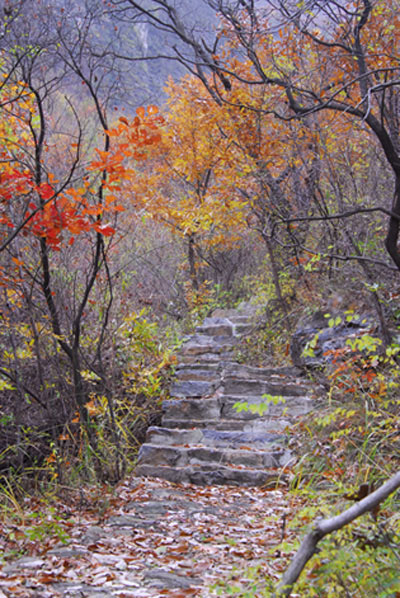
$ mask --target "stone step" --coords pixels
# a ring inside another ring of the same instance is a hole
[[[285,444],[288,438],[284,434],[238,430],[219,430],[214,428],[176,429],[166,428],[153,426],[148,429],[147,436],[147,444],[163,446],[184,445],[192,445],[219,448],[227,447],[234,448],[239,448],[250,445],[255,448],[270,448],[272,444]]]
[[[216,448],[205,446],[192,446],[188,447],[180,446],[162,446],[146,443],[140,448],[138,459],[141,465],[180,467],[186,467],[192,465],[213,464],[216,468],[220,465],[226,465],[241,466],[259,469],[264,468],[272,468],[283,467],[290,461],[292,456],[291,451],[279,445],[274,446],[269,451],[246,447],[247,449]]]
[[[217,310],[197,328],[195,334],[185,340],[179,353],[175,379],[170,390],[171,398],[163,402],[162,426],[149,428],[146,441],[139,451],[137,470],[138,475],[163,478],[177,483],[186,482],[197,484],[227,484],[248,486],[271,485],[281,478],[283,468],[293,461],[292,454],[288,447],[291,423],[300,415],[308,413],[312,408],[311,392],[313,388],[310,383],[302,378],[299,370],[293,367],[269,368],[249,366],[233,361],[239,336],[253,329],[259,318],[258,309],[247,304],[236,310]],[[248,407],[242,410],[236,406],[245,403]],[[274,399],[269,401],[264,395],[270,395]]]
[[[179,360],[181,364],[186,367],[193,365],[205,366],[207,367],[211,365],[219,365],[223,361],[228,361],[232,359],[233,347],[220,352],[206,352],[199,354],[188,353],[179,355]]]
[[[261,380],[248,380],[238,377],[224,376],[223,382],[224,384],[224,394],[229,395],[240,395],[244,396],[249,395],[255,396],[257,395],[261,396],[265,394],[276,396],[297,396],[304,395],[310,387],[297,382],[289,382],[288,380],[280,381],[279,379]]]
[[[222,336],[230,337],[233,336],[233,330],[234,330],[232,322],[226,318],[221,318],[209,317],[204,320],[201,326],[196,327],[196,333],[211,336],[213,337]]]
[[[301,369],[291,366],[286,366],[270,368],[271,367],[259,367],[242,364],[232,361],[223,363],[224,377],[231,379],[254,380],[289,380],[292,382],[297,379],[301,384],[305,385],[309,384],[302,374]]]
[[[171,384],[170,393],[170,397],[199,397],[206,396],[212,394],[220,383],[219,380],[210,381],[186,380],[180,381],[178,380]]]
[[[260,311],[259,307],[252,305],[248,302],[244,302],[236,308],[230,309],[217,309],[212,313],[212,317],[224,318],[233,319],[238,319],[242,318],[248,321],[256,317]]]
[[[235,396],[221,397],[219,400],[221,404],[221,417],[229,419],[249,420],[258,419],[267,419],[272,416],[273,417],[286,416],[292,418],[307,414],[312,410],[313,402],[311,398],[305,395],[300,396],[297,395],[293,396],[285,396],[278,402],[270,402],[258,397]],[[251,405],[262,405],[262,415],[256,412],[251,411]],[[241,403],[246,404],[250,407],[246,410],[241,410],[240,407],[233,407]]]
[[[229,361],[232,359],[233,351],[233,346],[232,348],[222,351],[218,353],[212,351],[203,353],[196,355],[192,353],[182,354],[178,355],[179,360],[180,364],[184,367],[189,367],[195,365],[202,366],[200,367],[218,366],[224,361]]]
[[[239,316],[238,317],[226,319],[226,324],[215,325],[211,324],[203,325],[196,328],[196,332],[212,336],[220,336],[224,334],[224,330],[226,330],[226,336],[236,338],[251,332],[255,328],[255,323],[251,323],[247,317]]]
[[[203,419],[182,419],[178,417],[172,418],[163,416],[162,421],[162,428],[187,430],[198,429],[205,429],[207,428],[222,431],[243,431],[254,434],[275,433],[279,433],[284,431],[289,427],[291,423],[288,417],[283,418],[282,416],[275,418],[270,416],[266,419],[259,418],[251,420],[241,419],[215,418]]]
[[[199,485],[222,485],[245,486],[260,486],[273,487],[280,482],[284,482],[286,478],[280,469],[275,471],[273,470],[242,468],[234,468],[221,465],[216,468],[214,463],[197,466],[191,466],[179,468],[167,466],[138,465],[136,471],[138,476],[161,478],[176,483],[187,483]]]
[[[221,406],[217,398],[202,398],[201,400],[192,398],[179,398],[175,399],[169,399],[164,401],[162,407],[164,415],[162,420],[163,422],[163,427],[165,427],[164,416],[168,419],[180,418],[197,419],[209,419],[213,420],[219,418],[221,414]]]
[[[166,427],[165,421],[169,419],[179,419],[216,420],[222,417],[229,419],[242,419],[247,420],[260,418],[265,419],[271,416],[275,416],[283,415],[287,411],[290,416],[296,416],[309,412],[312,405],[312,400],[306,396],[286,396],[277,402],[268,402],[259,396],[228,396],[205,398],[200,399],[191,397],[170,399],[163,402],[163,412],[164,414],[162,419],[163,427]],[[250,410],[242,410],[233,406],[239,403],[246,403],[249,405],[263,405],[268,403],[262,415],[255,413]]]
[[[231,348],[235,344],[237,340],[230,336],[210,336],[206,334],[196,334],[193,335],[181,346],[180,353],[184,355],[189,354],[201,355],[202,353],[209,352],[215,352],[219,353]]]
[[[220,380],[221,376],[221,369],[219,364],[214,364],[182,364],[176,367],[175,374],[175,378],[180,381],[185,380],[196,381],[194,380],[203,381],[211,381]]]

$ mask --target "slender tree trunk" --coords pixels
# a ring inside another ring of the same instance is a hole
[[[197,274],[196,264],[195,249],[195,244],[194,235],[192,234],[188,236],[188,254],[189,270],[193,289],[196,293],[199,289],[199,284]]]
[[[394,215],[390,217],[389,225],[385,243],[386,249],[399,270],[400,270],[400,254],[398,245],[400,222],[400,173],[396,175],[395,190],[392,208],[392,212]]]
[[[285,318],[285,327],[290,331],[290,317],[288,308],[287,303],[283,295],[283,294],[279,278],[279,271],[273,247],[270,239],[267,233],[263,231],[262,236],[266,245],[269,257],[273,281],[277,298],[280,306],[284,314]]]

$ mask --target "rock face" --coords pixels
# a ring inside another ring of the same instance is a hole
[[[298,367],[316,367],[325,365],[331,361],[333,353],[338,349],[345,347],[347,340],[373,333],[376,324],[370,315],[364,315],[338,314],[326,316],[319,311],[309,322],[297,329],[292,338],[291,343],[290,352],[293,363]],[[310,343],[314,344],[311,352],[304,351]]]
[[[140,449],[136,472],[138,476],[159,477],[177,483],[186,482],[204,485],[221,484],[252,486],[270,484],[279,477],[281,468],[289,463],[293,456],[288,447],[288,427],[295,418],[308,412],[312,408],[311,387],[297,368],[258,368],[234,362],[234,349],[240,335],[251,329],[256,315],[254,307],[245,304],[237,310],[219,310],[209,317],[183,345],[180,352],[175,380],[171,387],[171,399],[163,402],[162,426],[149,428],[145,444]]]

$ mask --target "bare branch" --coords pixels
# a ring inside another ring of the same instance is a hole
[[[345,511],[334,517],[317,521],[315,523],[312,530],[307,534],[278,585],[273,598],[284,598],[289,597],[295,583],[299,577],[307,563],[316,552],[318,542],[327,535],[333,532],[341,529],[362,515],[377,508],[383,501],[400,487],[400,470],[378,489]]]

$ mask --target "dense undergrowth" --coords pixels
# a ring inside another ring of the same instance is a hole
[[[295,466],[286,472],[290,478],[288,493],[300,499],[302,505],[288,517],[287,528],[296,532],[296,543],[283,540],[278,550],[287,557],[287,563],[300,544],[301,539],[318,519],[331,517],[342,512],[374,491],[398,470],[400,450],[398,419],[400,372],[398,357],[400,350],[394,326],[392,344],[386,345],[371,329],[361,336],[349,339],[340,347],[326,355],[324,364],[307,369],[308,375],[317,385],[322,385],[323,392],[316,401],[316,409],[289,431],[300,458]],[[317,551],[293,589],[293,596],[346,597],[369,598],[373,596],[389,598],[400,596],[400,497],[398,491],[378,507],[321,542]],[[239,356],[260,365],[276,362],[287,363],[289,337],[278,320],[273,327],[264,326],[243,342]],[[242,574],[247,583],[221,583],[220,595],[230,595],[242,598],[275,597],[273,581],[259,578],[256,567]],[[347,311],[337,310],[334,316],[326,311],[326,324],[335,327],[347,318],[359,317],[351,310]],[[304,357],[313,356],[318,334],[311,336],[303,352]],[[274,546],[271,558],[277,553]],[[274,338],[275,344],[270,342],[270,337]],[[277,339],[281,342],[276,350]]]
[[[63,531],[51,506],[58,496],[66,496],[82,485],[113,484],[134,467],[136,453],[148,426],[159,421],[162,399],[168,396],[168,384],[174,368],[175,353],[181,335],[218,307],[233,306],[245,296],[246,284],[253,288],[252,299],[259,309],[257,321],[251,334],[242,339],[236,353],[238,359],[254,365],[289,364],[291,332],[276,304],[273,286],[267,287],[261,276],[257,281],[244,280],[236,298],[204,284],[203,293],[191,292],[188,298],[190,309],[180,327],[155,324],[145,310],[133,313],[122,322],[115,339],[115,361],[118,365],[118,390],[111,405],[106,396],[96,391],[97,377],[88,372],[85,376],[92,389],[88,407],[97,440],[96,452],[86,436],[86,426],[81,425],[77,413],[50,447],[46,458],[29,468],[8,471],[1,480],[2,518],[24,521],[28,545],[45,534],[55,535],[63,542]],[[306,370],[307,374],[323,392],[319,394],[315,411],[290,431],[292,444],[300,456],[296,465],[284,471],[289,482],[287,490],[303,507],[297,507],[288,517],[282,532],[282,544],[273,548],[289,561],[300,540],[315,519],[334,515],[373,491],[398,469],[400,442],[398,427],[398,396],[400,381],[398,358],[400,347],[395,340],[388,346],[371,330],[361,337],[352,338],[329,356],[326,365]],[[395,494],[376,510],[324,540],[294,590],[293,596],[348,597],[396,597],[399,591],[400,530],[399,497]],[[272,596],[273,582],[259,577],[255,566],[252,570],[235,573],[235,582],[224,580],[213,589],[219,594],[247,598]],[[290,314],[294,322],[303,309],[304,322],[320,304],[299,305],[299,301],[293,301]],[[333,328],[346,315],[341,305],[334,315],[326,311],[326,320]],[[27,492],[39,503],[34,516],[27,508]],[[296,543],[286,541],[285,534],[288,529],[298,537]],[[315,338],[304,349],[309,354],[313,352]],[[395,319],[390,324],[396,339]]]

